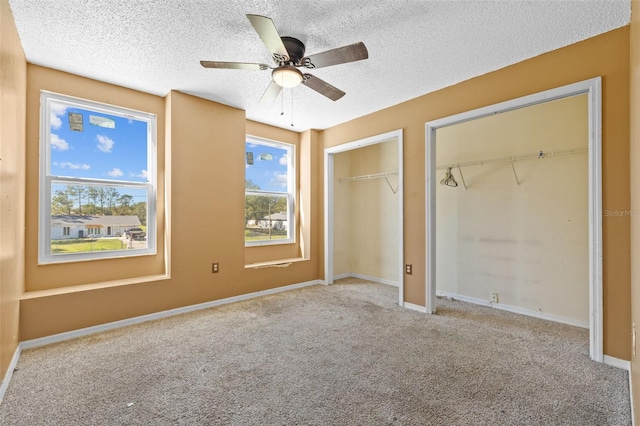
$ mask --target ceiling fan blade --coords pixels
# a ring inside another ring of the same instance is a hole
[[[308,68],[318,68],[362,60],[368,58],[368,52],[366,46],[361,42],[353,44],[312,55],[302,59],[302,64]]]
[[[342,91],[322,80],[309,74],[304,74],[305,78],[302,83],[303,84],[321,94],[334,101],[335,101],[341,98],[346,94]]]
[[[289,54],[273,22],[270,18],[264,16],[247,14],[247,17],[269,51],[273,54],[275,59],[285,61],[289,59]]]
[[[270,84],[267,88],[261,98],[259,102],[262,103],[272,103],[277,97],[280,93],[282,89],[282,87],[273,81],[272,80]]]
[[[231,69],[259,70],[264,70],[269,68],[269,66],[265,64],[253,63],[228,62],[212,61],[200,61],[201,65],[206,68]]]

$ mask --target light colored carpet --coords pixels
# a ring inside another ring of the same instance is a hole
[[[628,377],[625,371],[588,360],[588,331],[456,301],[440,300],[437,316],[420,313],[397,307],[397,288],[347,278],[331,286],[314,286],[137,325],[23,352],[0,409],[0,425],[356,425],[630,425]]]

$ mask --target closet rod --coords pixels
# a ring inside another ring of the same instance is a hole
[[[397,175],[399,172],[383,172],[380,173],[365,175],[351,177],[341,178],[337,179],[339,183],[346,182],[383,178],[384,178],[390,188],[395,195],[398,189],[399,188],[394,188],[388,178],[388,176],[393,175]]]
[[[556,156],[562,156],[571,155],[588,152],[588,148],[575,148],[573,149],[546,151],[539,151],[535,153],[518,155],[516,156],[501,157],[489,159],[465,162],[461,163],[455,163],[437,166],[436,169],[438,170],[450,168],[456,168],[474,166],[478,166],[488,164],[505,163],[524,160],[546,158]]]
[[[354,181],[365,180],[381,178],[385,178],[390,175],[396,175],[399,173],[397,172],[381,172],[383,173],[378,173],[366,175],[356,176],[352,177],[338,178],[339,182],[345,182]]]

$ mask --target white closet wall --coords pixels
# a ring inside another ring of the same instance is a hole
[[[459,187],[436,186],[436,286],[438,291],[488,301],[492,292],[498,293],[499,304],[531,311],[571,323],[588,326],[589,300],[588,254],[588,155],[584,153],[511,162],[507,161],[462,168],[462,175],[456,167],[452,171]],[[437,135],[437,165],[453,164],[532,153],[576,149],[586,150],[588,142],[587,97],[583,95],[529,107],[440,129]],[[438,170],[438,179],[444,176],[445,170]],[[468,189],[463,187],[462,176]]]
[[[398,202],[397,198],[398,174],[390,174],[385,178],[380,176],[369,179],[350,181],[343,178],[367,176],[387,172],[396,172],[398,167],[397,142],[394,140],[334,155],[334,276],[356,275],[375,278],[382,282],[399,283],[398,246],[399,237],[398,220]]]

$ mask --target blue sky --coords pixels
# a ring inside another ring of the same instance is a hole
[[[147,182],[147,122],[121,117],[51,102],[50,113],[50,122],[51,126],[50,143],[51,175],[143,182]],[[146,201],[146,191],[127,188],[116,188],[121,195],[130,195],[134,197],[134,202]],[[69,121],[69,113],[82,115],[81,131],[72,130]],[[52,195],[58,189],[65,185],[52,185]]]
[[[51,174],[62,176],[83,177],[114,180],[124,180],[145,182],[147,178],[147,123],[145,122],[52,103],[50,111],[51,131]],[[69,113],[82,113],[82,131],[70,130]],[[90,124],[91,121],[96,121],[100,120],[113,123],[113,128]]]
[[[249,165],[245,157],[246,178],[259,186],[261,190],[282,192],[288,190],[287,185],[287,149],[258,144],[246,141],[246,153],[252,153],[253,157],[253,164]]]
[[[51,175],[145,182],[147,178],[147,122],[140,121],[68,106],[52,102],[50,110],[51,134]],[[246,178],[259,185],[260,189],[270,191],[287,191],[287,149],[246,142],[246,152],[253,154],[253,164],[248,164],[245,157]],[[70,130],[69,113],[82,115],[82,131]],[[121,187],[118,192],[134,195],[137,201],[144,201],[143,193],[138,194]]]

